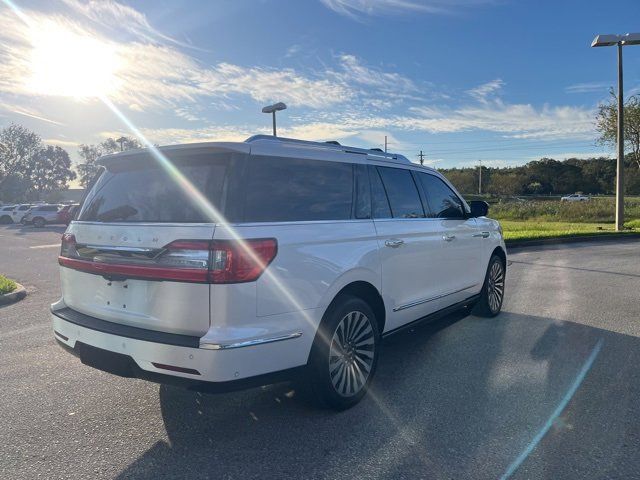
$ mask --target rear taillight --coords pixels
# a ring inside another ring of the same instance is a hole
[[[78,254],[78,245],[73,234],[63,234],[59,265],[108,277],[133,278],[140,278],[152,280],[166,280],[184,282],[211,283],[238,283],[256,281],[277,254],[277,239],[219,240],[177,240],[160,249],[154,258],[133,260],[129,257],[98,254],[87,257]]]
[[[69,233],[62,234],[60,256],[65,257],[72,257],[77,256],[76,246],[77,244],[76,239],[74,235]]]
[[[253,239],[240,241],[230,240],[216,240],[211,243],[211,253],[210,283],[238,283],[255,281],[261,275],[277,254],[277,239],[270,238],[268,239]]]

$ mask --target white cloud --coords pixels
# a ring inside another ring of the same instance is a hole
[[[501,133],[513,138],[537,138],[541,139],[568,138],[588,139],[594,137],[594,111],[581,107],[545,105],[539,109],[529,104],[509,104],[497,99],[476,105],[463,106],[455,109],[444,108],[412,108],[414,116],[395,119],[395,123],[409,129],[422,130],[433,133],[446,133],[479,130]]]
[[[62,147],[76,147],[80,144],[79,143],[74,141],[63,140],[54,138],[50,138],[46,139],[43,139],[43,143],[47,144],[56,145]]]
[[[549,151],[545,151],[544,147],[540,147],[540,152],[545,152],[547,153],[542,153],[535,156],[530,156],[527,161],[539,160],[541,158],[552,158],[558,160],[563,160],[575,158],[576,159],[585,159],[605,157],[611,157],[612,153],[600,150],[601,151],[576,152],[572,152],[550,153]]]
[[[339,14],[353,18],[358,18],[358,15],[367,15],[371,16],[376,15],[414,13],[437,14],[449,14],[462,8],[495,3],[495,0],[319,0],[328,8]]]
[[[29,108],[18,106],[4,104],[2,107],[7,111],[13,113],[41,121],[51,124],[59,126],[64,126],[65,124],[59,121],[48,118],[38,111]]]
[[[151,41],[162,40],[178,45],[190,48],[194,48],[191,45],[183,43],[161,33],[151,26],[145,15],[131,7],[112,0],[90,0],[85,2],[78,0],[61,0],[74,14],[83,16],[97,25],[112,30],[120,32],[125,31],[137,38],[141,40],[147,40]]]
[[[608,89],[612,86],[610,83],[604,82],[590,82],[586,83],[580,83],[571,85],[565,88],[565,93],[606,93]]]
[[[173,128],[141,128],[140,130],[145,137],[153,144],[164,145],[183,143],[188,143],[218,141],[243,141],[249,137],[257,133],[268,133],[268,131],[258,132],[252,128],[244,126],[237,126],[228,125],[224,126],[211,126],[200,128],[189,129]],[[123,135],[130,135],[130,133],[116,130],[102,131],[99,135],[102,138],[117,138]]]
[[[0,42],[4,45],[0,52],[0,92],[27,96],[47,94],[51,92],[33,90],[27,81],[32,75],[33,67],[30,63],[34,34],[46,25],[48,30],[73,32],[74,38],[87,38],[106,47],[114,53],[116,67],[110,98],[117,103],[128,105],[137,110],[147,107],[173,107],[184,102],[196,102],[199,97],[209,97],[229,103],[231,95],[247,96],[259,103],[278,99],[294,106],[317,108],[324,107],[352,98],[356,92],[342,79],[329,77],[320,73],[302,74],[292,69],[279,69],[255,66],[247,67],[228,63],[206,66],[172,46],[148,40],[119,41],[81,23],[67,18],[30,11],[25,13],[30,20],[28,24],[19,21],[5,8],[0,10]],[[69,0],[69,4],[80,10],[89,18],[106,18],[107,24],[121,20],[123,29],[137,31],[147,29],[146,19],[134,10],[112,2],[92,2],[85,6]]]
[[[287,48],[285,55],[285,58],[289,58],[298,54],[302,49],[302,47],[298,44],[294,44]]]
[[[339,57],[342,71],[335,75],[346,83],[350,81],[365,86],[378,88],[387,93],[417,92],[417,88],[413,81],[397,73],[391,73],[378,70],[364,65],[360,59],[353,55],[348,54],[344,54]]]
[[[486,102],[488,97],[490,97],[499,92],[504,86],[504,82],[500,79],[496,79],[489,82],[480,85],[474,88],[467,91],[467,93],[479,101]]]

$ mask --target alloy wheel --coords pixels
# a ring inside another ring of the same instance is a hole
[[[501,307],[504,295],[505,278],[503,264],[499,261],[495,261],[490,268],[488,280],[487,291],[488,304],[493,314],[499,311]]]
[[[343,397],[351,397],[361,391],[367,383],[374,361],[375,339],[371,320],[363,313],[359,311],[352,311],[343,317],[337,327],[332,338],[329,356],[329,371],[332,384],[336,392]]]

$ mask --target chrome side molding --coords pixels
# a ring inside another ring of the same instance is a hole
[[[232,343],[200,343],[200,349],[221,350],[239,348],[264,344],[277,342],[302,337],[302,331],[289,334],[275,337],[261,338],[238,342]]]
[[[438,295],[428,298],[419,300],[395,307],[393,310],[395,312],[410,308],[416,306],[436,300],[451,295],[470,289],[478,285],[479,284],[473,284],[464,288]]]

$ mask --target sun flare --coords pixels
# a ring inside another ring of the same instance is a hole
[[[115,48],[105,41],[68,29],[52,22],[32,29],[30,40],[32,47],[29,63],[31,74],[27,81],[28,88],[34,93],[45,95],[85,98],[106,96],[114,92],[118,86],[117,72],[120,62]]]

